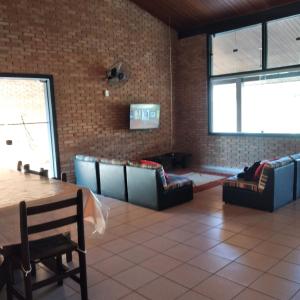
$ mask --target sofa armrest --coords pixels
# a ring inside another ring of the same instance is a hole
[[[263,197],[264,201],[268,201],[274,210],[292,201],[293,200],[294,178],[294,164],[292,163],[285,166],[272,169],[270,172],[268,180],[266,184],[265,190],[263,192]]]

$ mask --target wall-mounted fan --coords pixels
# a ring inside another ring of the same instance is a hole
[[[128,66],[123,62],[117,62],[106,71],[106,78],[110,86],[115,87],[120,86],[126,83],[129,79],[130,75]]]

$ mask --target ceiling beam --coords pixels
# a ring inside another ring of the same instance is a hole
[[[300,2],[296,2],[290,4],[273,8],[260,12],[253,14],[237,17],[230,19],[225,20],[218,22],[205,25],[188,30],[178,32],[179,39],[190,37],[201,34],[212,34],[236,29],[242,27],[253,25],[260,23],[290,16],[300,14]]]

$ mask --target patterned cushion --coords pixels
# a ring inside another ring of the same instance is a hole
[[[229,178],[222,184],[225,186],[229,187],[245,189],[256,192],[258,191],[258,183],[254,181],[245,181],[247,180],[237,178],[237,176],[234,176]]]
[[[128,163],[128,161],[126,160],[110,159],[106,159],[104,158],[100,160],[101,163],[115,165],[127,165]]]
[[[171,175],[169,173],[167,181],[167,185],[166,190],[170,190],[174,189],[188,185],[192,185],[192,181],[185,177],[181,176]]]

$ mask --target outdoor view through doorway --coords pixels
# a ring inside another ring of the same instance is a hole
[[[0,167],[5,168],[16,169],[18,160],[24,164],[30,164],[31,169],[38,171],[42,168],[47,169],[50,177],[57,176],[58,171],[54,133],[52,104],[51,106],[50,80],[46,78],[0,77]]]

